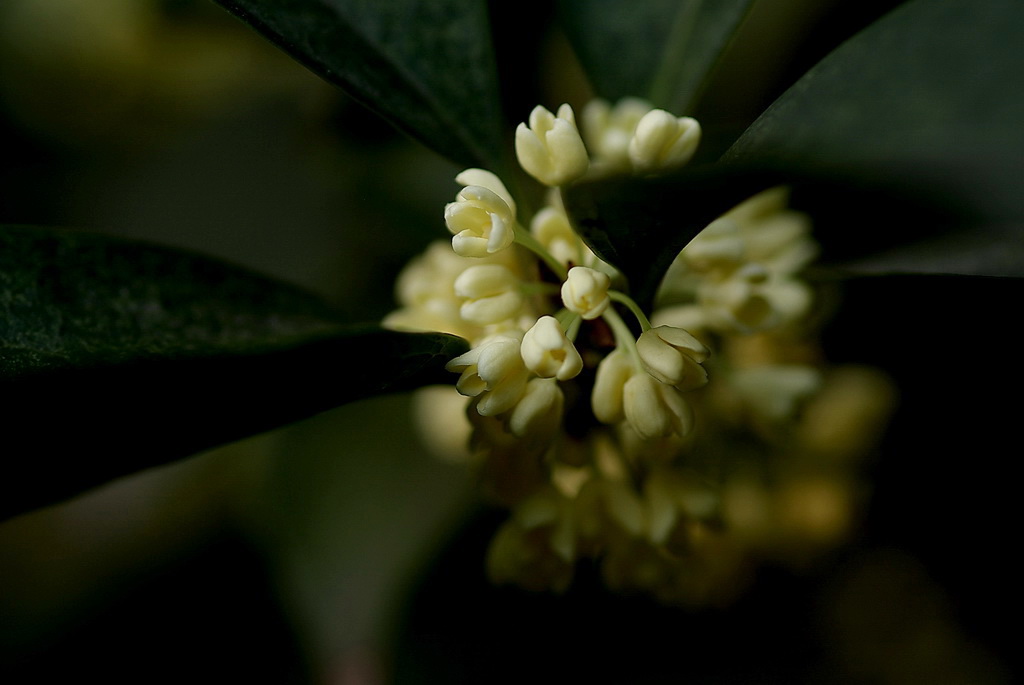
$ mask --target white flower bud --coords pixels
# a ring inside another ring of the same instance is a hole
[[[492,172],[476,168],[462,170],[455,178],[456,183],[465,186],[477,186],[485,188],[496,194],[506,203],[514,217],[517,211],[515,201],[499,177]]]
[[[495,324],[513,318],[521,309],[524,299],[518,288],[519,280],[507,266],[495,264],[471,265],[454,281],[454,291],[457,296],[467,300],[460,306],[460,314],[462,318],[474,324],[483,325]]]
[[[599,363],[591,396],[591,404],[594,415],[601,422],[607,424],[613,424],[617,423],[625,418],[623,406],[623,389],[625,384],[637,371],[626,352],[619,348],[612,352]]]
[[[645,115],[638,123],[629,147],[629,156],[636,173],[655,173],[681,166],[691,159],[700,141],[701,129],[697,121],[689,117],[675,117],[664,110],[655,109]]]
[[[740,232],[740,227],[735,221],[723,217],[712,222],[692,239],[681,252],[681,256],[691,268],[701,272],[706,272],[717,267],[727,268],[743,261],[746,250],[745,242]]]
[[[555,379],[543,378],[536,378],[529,381],[524,394],[512,411],[508,422],[509,429],[516,437],[528,439],[539,442],[546,442],[554,435],[561,423],[564,401],[564,396]]]
[[[610,303],[608,292],[610,285],[610,279],[608,275],[587,267],[577,266],[569,270],[567,280],[562,284],[561,293],[564,306],[571,311],[581,315],[583,319],[589,320],[597,318],[606,310]]]
[[[627,97],[620,100],[612,107],[606,100],[598,99],[590,101],[582,110],[583,132],[588,148],[594,160],[612,169],[620,169],[626,171],[630,170],[629,146],[637,125],[644,115],[652,111],[653,107],[649,102],[638,98]]]
[[[758,414],[772,420],[783,420],[792,416],[795,409],[800,402],[820,388],[822,381],[820,372],[809,366],[795,364],[767,365],[738,369],[732,375],[731,384],[744,401]]]
[[[388,315],[382,325],[396,330],[441,331],[469,339],[479,337],[480,330],[460,316],[459,310],[461,303],[455,295],[453,285],[455,280],[466,268],[470,261],[455,254],[447,241],[436,241],[422,254],[410,261],[399,276],[396,285],[396,295],[401,308]]]
[[[772,278],[772,274],[762,265],[750,262],[731,272],[727,277],[702,283],[698,289],[698,301],[708,312],[711,320],[717,328],[748,333],[766,329],[805,314],[811,300],[809,288],[801,282],[783,277]]]
[[[687,390],[702,386],[707,382],[707,372],[700,364],[708,358],[709,350],[693,336],[685,330],[668,326],[660,326],[644,332],[637,341],[637,349],[644,369],[658,381],[674,386],[680,390]]]
[[[519,349],[521,344],[518,339],[502,336],[498,336],[485,341],[477,347],[447,363],[445,370],[462,373],[455,387],[462,395],[480,398],[477,405],[477,412],[482,416],[491,416],[505,412],[513,408],[523,395],[530,374],[523,364]]]
[[[587,152],[576,126],[573,111],[569,105],[564,104],[559,108],[557,117],[542,106],[536,106],[529,116],[529,126],[521,123],[516,130],[515,149],[520,164],[527,173],[548,186],[561,186],[579,178],[585,173],[589,165]]]
[[[576,525],[572,504],[552,487],[548,486],[535,492],[515,505],[511,518],[494,535],[487,553],[487,573],[494,583],[513,582],[527,589],[535,591],[552,590],[560,592],[565,590],[572,580],[576,550]]]
[[[623,409],[628,422],[642,439],[651,439],[666,436],[674,432],[683,437],[691,430],[693,423],[693,411],[683,398],[680,392],[673,387],[660,382],[645,373],[636,373],[623,385]]]
[[[542,316],[524,336],[521,348],[522,359],[527,368],[543,378],[556,378],[563,381],[573,378],[581,372],[583,364],[580,354],[566,336],[558,322],[552,316]]]
[[[545,207],[536,214],[531,223],[531,232],[544,247],[562,264],[581,261],[584,252],[583,243],[573,230],[565,213],[556,207]]]
[[[455,202],[446,205],[444,216],[447,227],[454,236],[452,240],[453,250],[462,257],[483,257],[507,248],[514,241],[514,228],[515,218],[512,209],[500,195],[482,186],[468,186],[459,193]]]

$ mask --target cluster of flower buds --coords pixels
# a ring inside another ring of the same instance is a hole
[[[794,337],[812,308],[812,291],[798,273],[816,255],[806,216],[787,209],[785,189],[771,189],[741,204],[712,223],[683,250],[666,276],[655,311],[645,313],[630,297],[618,271],[595,255],[574,229],[561,201],[560,187],[593,176],[615,173],[645,176],[672,170],[690,161],[700,140],[700,125],[630,97],[613,106],[598,99],[583,108],[584,136],[578,131],[572,107],[563,104],[555,114],[539,106],[516,131],[515,148],[523,170],[549,188],[546,205],[526,220],[502,181],[492,172],[469,168],[455,178],[462,188],[443,213],[452,244],[435,243],[399,276],[397,295],[402,305],[384,323],[398,329],[443,331],[466,337],[472,349],[447,363],[467,404],[443,426],[433,417],[430,429],[446,433],[468,418],[469,450],[487,492],[513,513],[493,541],[487,564],[494,579],[536,588],[565,588],[580,557],[598,559],[609,586],[645,589],[671,601],[712,602],[745,565],[745,537],[734,532],[769,525],[738,503],[729,478],[729,449],[715,442],[742,429],[764,443],[763,452],[826,453],[830,447],[775,446],[776,436],[795,434],[802,412],[829,384],[816,362],[813,342]],[[817,530],[817,543],[838,538],[844,530],[849,498],[825,487],[822,507],[831,513],[831,538]]]
[[[779,187],[765,191],[744,202],[713,222],[684,248],[671,267],[667,280],[677,288],[688,289],[692,296],[662,312],[659,321],[694,328],[708,328],[722,332],[739,332],[748,333],[779,328],[799,321],[808,315],[813,301],[811,288],[799,275],[802,269],[817,256],[817,245],[810,236],[810,222],[805,214],[787,209],[787,189]]]

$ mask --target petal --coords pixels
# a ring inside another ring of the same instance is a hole
[[[655,328],[643,333],[637,341],[636,346],[645,370],[658,381],[672,385],[682,381],[684,369],[683,354],[668,344],[658,336]]]
[[[531,112],[528,119],[529,126],[538,136],[542,137],[552,127],[555,117],[551,112],[541,105],[537,105]]]
[[[470,168],[459,173],[455,178],[456,182],[465,186],[478,186],[483,187],[491,191],[497,195],[504,201],[511,211],[514,216],[516,212],[516,205],[511,195],[504,184],[497,175],[492,172],[483,169],[475,168]]]
[[[642,438],[649,439],[667,435],[672,431],[673,423],[669,410],[665,405],[659,392],[658,381],[645,373],[638,373],[631,377],[623,387],[623,408],[627,421]]]
[[[487,248],[488,253],[493,254],[507,248],[513,243],[515,235],[511,223],[507,221],[496,213],[490,214],[491,222],[491,227],[489,233]]]
[[[481,258],[488,256],[487,247],[488,241],[468,230],[466,230],[452,237],[452,248],[454,252],[460,256],[465,257]]]
[[[523,305],[523,297],[517,292],[511,291],[497,295],[469,301],[464,303],[460,308],[460,316],[467,321],[480,325],[493,325],[512,318],[516,316]]]
[[[589,158],[584,144],[575,125],[562,119],[557,119],[545,138],[550,156],[553,161],[553,176],[552,181],[549,185],[564,185],[579,178],[585,174],[589,166]]]
[[[624,385],[635,372],[633,365],[626,354],[621,350],[616,349],[599,363],[591,396],[591,407],[596,418],[603,423],[608,424],[616,423],[624,418],[623,399]]]
[[[673,347],[684,351],[696,361],[701,362],[707,359],[710,352],[708,348],[687,331],[681,328],[668,326],[660,326],[651,330],[656,332],[657,336]]]
[[[547,184],[545,179],[550,175],[551,162],[549,152],[535,132],[527,128],[524,124],[520,124],[516,131],[515,146],[516,155],[521,167],[530,175],[541,182]]]

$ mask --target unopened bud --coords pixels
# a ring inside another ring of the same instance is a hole
[[[476,168],[470,168],[462,171],[455,178],[456,183],[465,186],[476,186],[483,187],[499,196],[507,204],[514,218],[516,214],[516,204],[506,187],[497,175],[487,170]]]
[[[572,342],[568,340],[558,322],[552,316],[542,316],[524,336],[521,350],[523,361],[530,370],[544,378],[556,378],[563,381],[571,379],[581,372],[583,364],[582,359]]]
[[[537,239],[557,260],[563,264],[580,261],[583,250],[582,243],[580,239],[573,230],[566,215],[561,209],[549,206],[542,209],[534,217],[531,223],[531,232]]]
[[[500,251],[511,245],[514,239],[514,215],[511,208],[497,193],[482,186],[468,186],[458,194],[456,202],[450,203],[445,208],[445,221],[448,228],[454,236],[452,240],[453,251],[464,257],[483,257]]]
[[[516,153],[521,166],[527,173],[548,186],[561,186],[579,178],[585,173],[589,165],[589,159],[583,142],[577,129],[572,108],[564,103],[558,110],[557,117],[544,107],[538,106],[530,113],[529,126],[522,123],[517,127],[515,143]]]
[[[691,159],[700,141],[701,133],[699,122],[689,117],[676,117],[664,110],[655,109],[644,116],[638,123],[629,147],[629,156],[636,173],[653,173],[665,171],[681,166]]]
[[[564,401],[564,396],[555,378],[534,378],[528,382],[524,394],[513,410],[509,418],[509,430],[517,437],[541,442],[549,440],[557,430],[561,423]]]
[[[464,396],[478,397],[477,410],[481,416],[492,416],[512,409],[524,394],[529,375],[519,353],[520,343],[518,339],[501,336],[490,339],[466,353],[448,362],[445,368],[449,371],[462,373],[455,387]]]
[[[454,281],[454,290],[456,295],[467,300],[461,305],[460,314],[463,319],[479,325],[495,324],[510,319],[518,313],[523,303],[523,297],[518,288],[519,280],[507,266],[495,264],[485,264],[470,266]]]
[[[622,349],[616,349],[603,359],[598,366],[591,398],[592,411],[598,420],[606,424],[613,424],[617,423],[625,418],[623,406],[623,389],[625,384],[637,370],[628,356]]]
[[[623,407],[626,419],[641,438],[650,439],[666,436],[674,432],[682,437],[691,431],[693,421],[692,410],[678,390],[655,379],[646,373],[636,373],[623,386]]]
[[[700,364],[708,358],[709,350],[693,336],[685,330],[668,326],[659,326],[643,333],[637,342],[637,349],[645,370],[658,381],[675,387],[680,390],[687,390],[702,386],[707,382],[707,372]]]
[[[568,276],[561,289],[561,294],[564,306],[571,311],[581,315],[583,319],[589,320],[597,318],[606,310],[610,303],[608,292],[610,285],[610,280],[609,276],[599,271],[587,267],[577,266],[569,270]]]
[[[620,100],[613,106],[603,99],[592,100],[582,109],[583,132],[590,152],[595,161],[613,169],[630,171],[629,146],[638,122],[654,108],[649,102],[638,98],[627,97]]]

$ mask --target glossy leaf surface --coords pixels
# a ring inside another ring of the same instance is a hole
[[[503,147],[500,100],[486,3],[469,0],[394,0],[384,3],[367,0],[217,0],[318,75],[346,90],[350,95],[431,148],[464,165],[498,168]]]
[[[1024,4],[1010,0],[915,0],[892,12],[833,52],[773,104],[734,145],[724,159],[731,163],[765,165],[790,173],[858,178],[914,194],[929,204],[952,209],[921,237],[920,227],[898,222],[880,207],[872,222],[887,226],[886,237],[873,246],[886,254],[876,262],[862,256],[849,267],[868,272],[930,272],[1024,276],[1024,251],[1018,249],[1024,204],[1024,91],[1014,86],[1024,71],[1024,55],[1018,43],[1024,32]],[[907,234],[926,241],[923,247],[908,246]]]
[[[609,100],[629,96],[646,97],[658,106],[680,114],[692,111],[707,77],[746,13],[753,0],[642,0],[626,3],[613,0],[559,0],[561,21],[597,93]]]
[[[565,206],[581,236],[596,254],[620,270],[627,277],[631,296],[642,306],[649,307],[666,270],[680,250],[707,224],[751,195],[772,185],[773,176],[755,172],[742,172],[711,166],[703,168],[686,169],[664,177],[648,178],[612,178],[576,184],[563,190]]]
[[[4,422],[4,477],[0,479],[0,515],[7,516],[55,501],[113,478],[292,422],[362,397],[451,380],[443,365],[466,348],[463,341],[453,336],[397,333],[373,327],[354,328],[343,325],[316,297],[245,270],[182,252],[79,233],[6,226],[0,230],[0,381]]]

